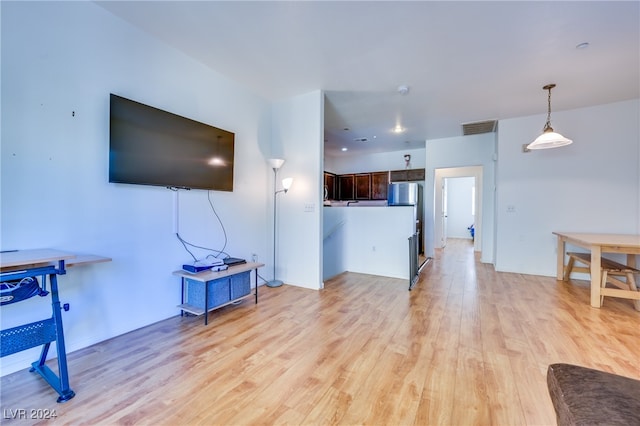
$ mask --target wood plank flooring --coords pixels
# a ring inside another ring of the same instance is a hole
[[[201,317],[175,317],[68,355],[71,385],[77,396],[63,405],[55,402],[57,395],[39,377],[25,370],[1,378],[2,424],[31,424],[37,421],[10,419],[9,410],[54,409],[58,417],[39,424],[134,425],[281,425],[553,425],[556,419],[546,387],[546,371],[548,364],[565,361],[640,379],[640,312],[634,310],[631,300],[606,298],[602,309],[590,308],[587,281],[559,282],[554,278],[495,272],[491,265],[480,264],[469,240],[452,240],[421,273],[420,280],[410,293],[406,281],[347,272],[325,283],[325,290],[317,291],[285,286],[278,288],[261,287],[258,306],[249,301],[211,313],[209,325],[205,327]]]

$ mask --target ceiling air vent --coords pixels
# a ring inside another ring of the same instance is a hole
[[[464,135],[471,135],[478,134],[495,132],[497,125],[497,120],[489,120],[483,121],[462,124],[463,132]]]
[[[368,139],[364,137],[362,138],[357,138],[353,140],[356,142],[367,142],[368,140]]]

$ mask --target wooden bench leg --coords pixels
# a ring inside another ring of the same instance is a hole
[[[570,277],[570,274],[573,268],[575,260],[573,257],[569,257],[569,259],[564,272],[563,281],[568,281]]]
[[[638,291],[633,273],[628,273],[626,274],[627,280],[627,282],[631,291]],[[634,300],[634,306],[636,310],[640,311],[640,300]]]
[[[608,273],[606,269],[603,269],[602,272],[601,288],[605,288],[607,283],[607,277]],[[604,294],[603,296],[601,292],[600,299],[600,304],[602,307],[604,300]]]
[[[626,284],[629,288],[630,291],[638,291],[638,290],[634,276],[634,273],[628,272],[624,274],[626,278]],[[608,278],[608,272],[605,268],[602,273],[601,288],[605,288],[607,284]],[[624,282],[613,277],[611,277],[612,283],[615,286],[619,288],[624,289]],[[640,300],[634,298],[633,303],[636,310],[640,311]],[[604,299],[604,295],[600,295],[600,302],[602,306]]]

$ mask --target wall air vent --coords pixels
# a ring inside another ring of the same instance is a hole
[[[488,120],[486,121],[482,121],[462,124],[463,132],[464,135],[470,135],[487,133],[491,133],[496,131],[497,125],[497,120]]]

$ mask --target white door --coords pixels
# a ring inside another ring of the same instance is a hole
[[[448,204],[447,190],[448,186],[448,179],[442,179],[442,219],[441,217],[442,223],[442,232],[441,236],[440,247],[443,248],[446,246],[447,240],[448,231],[447,222],[448,214],[447,210]]]

